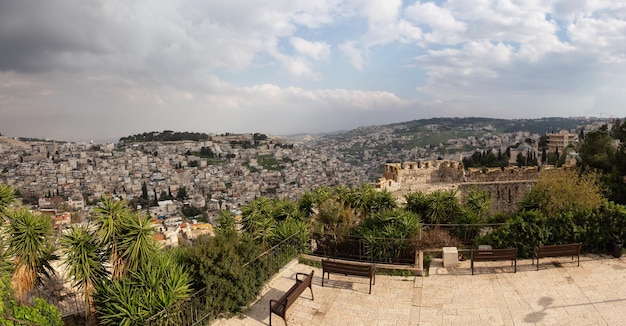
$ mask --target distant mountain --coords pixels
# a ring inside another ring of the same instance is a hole
[[[352,164],[363,164],[367,162],[396,162],[420,160],[445,159],[459,160],[477,150],[500,149],[522,142],[529,138],[533,141],[538,141],[541,135],[564,130],[576,133],[583,127],[593,125],[588,130],[598,128],[601,124],[610,122],[610,119],[592,118],[562,118],[554,117],[534,119],[500,119],[472,117],[468,118],[436,118],[416,120],[391,124],[360,127],[346,132],[331,135],[321,136],[306,146],[319,148],[323,147],[336,149],[341,153],[341,157]],[[381,174],[380,167],[367,172],[372,179]]]
[[[433,144],[454,138],[466,138],[470,136],[480,137],[488,133],[495,135],[507,133],[522,132],[541,135],[565,130],[575,132],[583,126],[598,122],[608,122],[608,119],[596,118],[567,118],[553,117],[533,119],[498,119],[490,118],[470,117],[468,118],[430,118],[390,124],[361,127],[343,133],[327,135],[327,137],[349,138],[356,136],[361,136],[372,133],[382,133],[411,137],[437,134],[437,137],[426,137],[421,145]]]

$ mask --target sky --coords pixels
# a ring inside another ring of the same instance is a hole
[[[379,0],[58,0],[24,1],[0,0],[0,133],[6,136],[41,137],[71,141],[113,139],[142,132],[167,130],[215,133],[258,132],[279,135],[329,132],[432,117],[536,118],[550,116],[625,117],[626,109],[626,0],[471,0],[425,1]]]

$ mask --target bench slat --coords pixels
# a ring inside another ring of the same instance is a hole
[[[375,268],[374,264],[368,264],[370,265],[352,263],[337,261],[332,261],[328,259],[324,259],[322,262],[322,268],[323,272],[322,279],[322,286],[324,286],[324,280],[327,272],[328,274],[328,278],[330,277],[330,273],[341,274],[354,276],[369,277],[370,281],[369,293],[371,294],[371,288],[372,284],[375,284]]]
[[[514,272],[516,272],[517,254],[517,248],[508,248],[504,249],[499,249],[479,250],[475,249],[471,251],[471,266],[472,276],[474,273],[474,262],[494,261],[511,260],[514,265]]]
[[[580,263],[580,252],[582,247],[582,243],[573,243],[571,244],[545,245],[546,246],[535,247],[534,252],[532,263],[534,264],[534,260],[537,259],[537,271],[539,268],[539,259],[547,257],[570,256],[575,257],[573,256],[578,256],[578,267]]]

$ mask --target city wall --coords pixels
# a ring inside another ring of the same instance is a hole
[[[429,193],[439,190],[457,190],[460,197],[472,189],[479,189],[487,191],[491,196],[491,213],[500,212],[511,212],[517,210],[517,204],[533,187],[539,176],[539,171],[537,167],[507,167],[503,170],[499,168],[492,168],[480,169],[472,168],[465,170],[462,163],[457,161],[442,160],[438,161],[430,161],[391,163],[385,165],[384,175],[377,183],[376,188],[383,190],[388,190],[402,202],[404,195],[418,191]]]

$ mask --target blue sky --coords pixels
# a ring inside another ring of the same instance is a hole
[[[547,116],[626,116],[626,5],[623,1],[541,0],[450,0],[446,1],[354,0],[210,0],[161,0],[107,1],[51,0],[41,2],[0,0],[0,133],[9,136],[47,137],[68,140],[111,139],[147,131],[172,130],[214,133],[233,132],[260,132],[274,134],[314,133],[353,129],[357,127],[433,117],[464,117],[531,118]]]

